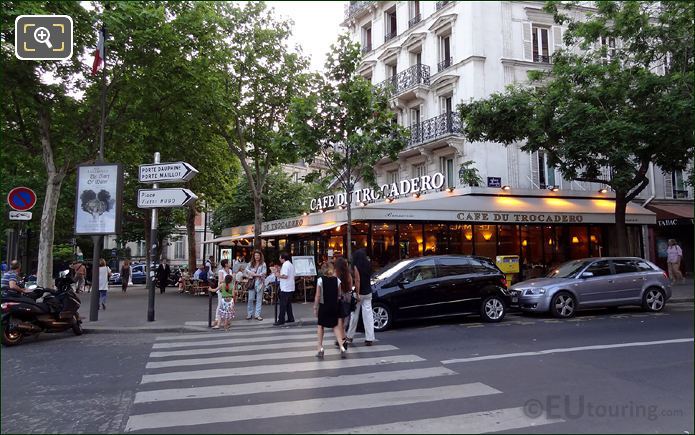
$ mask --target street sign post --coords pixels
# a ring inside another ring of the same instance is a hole
[[[10,211],[9,214],[9,220],[11,220],[28,221],[32,219],[32,212],[14,211]]]
[[[27,211],[34,207],[36,203],[37,198],[35,193],[33,190],[26,187],[15,187],[8,193],[7,200],[9,206],[13,209],[17,211]]]
[[[139,165],[139,181],[143,183],[178,183],[190,181],[198,172],[193,166],[185,162],[172,162],[168,163]]]
[[[183,207],[196,200],[197,196],[193,192],[188,189],[182,188],[176,188],[158,189],[138,189],[138,201],[137,203],[139,208],[155,208],[178,207]]]

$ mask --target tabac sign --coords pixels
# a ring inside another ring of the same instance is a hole
[[[366,188],[354,191],[351,196],[350,203],[371,202],[379,199],[392,197],[392,198],[413,193],[430,191],[442,188],[445,182],[445,176],[441,173],[435,173],[433,176],[427,175],[415,178],[403,180],[398,183],[382,184],[378,190],[370,188]],[[344,191],[333,195],[329,195],[311,200],[310,207],[311,211],[315,211],[321,209],[328,209],[347,205],[348,201],[347,195]]]

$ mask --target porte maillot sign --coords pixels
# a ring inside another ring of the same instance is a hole
[[[349,203],[360,202],[368,203],[379,199],[392,197],[393,198],[403,195],[440,189],[445,184],[445,176],[439,172],[432,175],[424,175],[419,177],[403,180],[398,183],[389,183],[381,185],[379,189],[366,188],[353,191]],[[334,195],[325,196],[311,200],[310,207],[311,211],[313,211],[347,205],[348,200],[346,192],[341,192]]]

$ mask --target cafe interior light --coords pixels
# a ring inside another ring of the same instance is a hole
[[[489,241],[491,239],[492,235],[492,233],[490,232],[484,232],[483,235],[484,240]]]
[[[528,242],[525,238],[522,242],[522,246],[524,246],[524,247],[528,245]]]
[[[501,190],[506,191],[510,190],[511,188],[511,186],[507,185],[505,185],[501,187]]]
[[[573,236],[571,240],[572,244],[578,244],[580,241],[578,237],[577,236]]]
[[[548,245],[553,245],[553,243],[554,243],[552,238],[548,240]]]
[[[593,243],[596,243],[597,241],[597,237],[595,235],[591,235],[590,237],[590,241]]]
[[[468,241],[472,240],[473,237],[472,232],[466,232],[464,235],[467,241],[468,239]]]

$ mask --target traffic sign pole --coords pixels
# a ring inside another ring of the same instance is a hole
[[[158,243],[158,211],[157,207],[152,209],[150,238],[151,242],[151,258],[152,260],[148,266],[150,267],[150,283],[148,297],[148,303],[147,320],[151,322],[155,320],[155,281],[156,267],[153,269],[152,263],[156,266],[158,265],[157,251]],[[160,163],[160,153],[156,152],[154,155],[154,163],[156,164]],[[154,190],[158,190],[159,184],[155,182],[152,186]]]

